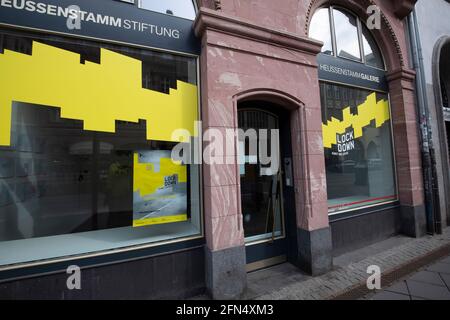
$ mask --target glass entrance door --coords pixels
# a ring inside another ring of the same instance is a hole
[[[239,119],[239,127],[249,134],[245,140],[241,142],[241,150],[245,158],[245,164],[240,164],[241,190],[241,201],[245,239],[247,250],[247,262],[249,271],[262,268],[274,264],[280,263],[287,260],[287,253],[283,191],[283,177],[281,169],[281,159],[280,148],[274,148],[274,143],[280,143],[278,133],[276,136],[278,141],[272,141],[273,137],[270,130],[280,130],[279,117],[265,110],[253,109],[242,109],[238,111]],[[266,154],[271,158],[277,160],[278,165],[276,169],[262,160],[261,154]],[[249,137],[252,131],[257,135],[258,143]],[[266,145],[267,150],[261,150],[262,144]],[[259,130],[267,130],[265,135]]]

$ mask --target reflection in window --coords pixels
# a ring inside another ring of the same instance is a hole
[[[152,124],[147,121],[134,118],[133,111],[138,110],[139,100],[133,100],[124,93],[120,102],[131,117],[119,115],[115,123],[115,132],[85,130],[87,116],[85,110],[101,110],[93,97],[108,99],[99,92],[83,91],[63,98],[74,104],[79,113],[77,117],[64,116],[68,105],[56,107],[47,100],[52,98],[27,98],[26,102],[12,100],[12,117],[9,143],[0,146],[0,265],[54,258],[55,251],[60,256],[81,254],[197,236],[201,233],[199,165],[173,164],[170,160],[170,153],[176,142],[151,140],[147,139],[147,127]],[[135,84],[139,85],[142,77],[142,90],[165,98],[182,84],[196,86],[196,59],[116,46],[101,45],[116,54],[131,57],[127,62],[142,62],[141,74],[138,69]],[[92,62],[100,63],[100,46],[90,42],[76,40],[37,38],[1,32],[0,37],[0,62],[5,65],[20,59],[32,61],[39,51],[33,46],[39,44],[53,52],[79,59],[81,68]],[[57,76],[50,72],[32,89],[24,83],[23,94],[33,97],[35,92],[42,93],[49,87],[56,92],[51,85]],[[33,73],[11,64],[10,73]],[[4,101],[24,98],[9,97],[7,90],[0,90],[0,95]],[[32,248],[13,255],[13,246]],[[95,111],[94,117],[97,124],[101,121],[102,115]],[[61,76],[61,82],[74,84],[68,80],[72,75],[67,73],[67,79]],[[120,63],[112,71],[120,74]],[[159,108],[149,100],[148,108]],[[49,241],[55,244],[50,251],[48,245]],[[10,59],[12,51],[15,55],[15,60]]]
[[[334,23],[336,36],[337,52],[340,57],[356,60],[361,60],[361,56],[360,49],[358,33],[357,20],[354,16],[339,10],[333,8]]]
[[[330,128],[338,128],[334,126],[329,126],[329,121],[344,121],[347,125],[345,132],[324,131],[324,141],[329,212],[333,213],[378,204],[389,201],[397,200],[391,130],[388,99],[386,94],[376,93],[366,90],[325,83],[320,84],[323,123]],[[357,116],[361,113],[374,117],[370,123],[366,125],[366,119],[359,121]],[[349,121],[349,116],[344,120],[345,108],[350,107],[350,113],[356,116]],[[384,118],[377,118],[380,114],[380,108],[384,108],[383,112]],[[358,111],[358,106],[365,109]]]
[[[367,27],[363,26],[362,31],[363,48],[364,50],[365,60],[366,64],[377,68],[384,69],[384,65],[382,56],[380,51],[373,37]]]
[[[325,42],[321,52],[332,55],[333,53],[331,32],[329,14],[329,10],[326,8],[322,8],[317,10],[312,19],[309,32],[309,36],[314,39]]]
[[[369,66],[384,69],[384,64],[381,52],[369,30],[362,21],[355,16],[348,12],[331,7],[317,9],[311,21],[309,36],[314,39],[324,42],[323,53],[362,62]],[[330,25],[330,20],[334,20],[334,24]],[[365,53],[362,60],[361,56],[361,52]],[[333,19],[330,19],[331,13],[333,11]],[[361,33],[361,42],[359,34]]]
[[[140,0],[140,8],[171,15],[178,17],[194,20],[196,16],[195,8],[192,0],[166,0],[162,1],[158,0]]]
[[[279,172],[272,171],[270,167],[263,165],[257,154],[252,154],[251,151],[258,152],[250,147],[251,142],[249,138],[241,141],[243,150],[245,155],[245,164],[240,165],[241,185],[242,211],[246,242],[251,242],[283,236],[283,230],[282,226],[283,216],[281,199],[280,178]],[[257,133],[260,129],[271,130],[279,130],[279,121],[278,117],[258,109],[243,109],[239,111],[239,128],[245,131],[250,130],[256,130]],[[268,147],[272,145],[271,133],[267,138]],[[268,154],[272,154],[273,151],[269,147]],[[259,137],[259,139],[267,139],[265,138]]]

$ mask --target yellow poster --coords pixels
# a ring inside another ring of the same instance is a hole
[[[171,158],[171,151],[143,151],[134,152],[133,179],[133,226],[138,227],[150,225],[187,221],[187,166],[180,163],[174,163]]]
[[[381,127],[390,120],[390,113],[388,101],[384,99],[377,101],[376,93],[372,93],[366,98],[365,102],[357,107],[357,114],[351,114],[351,107],[344,108],[342,112],[342,121],[333,117],[324,124],[322,124],[323,138],[324,147],[327,149],[333,149],[333,155],[344,156],[348,155],[349,152],[355,149],[355,140],[363,137],[364,128],[369,127],[373,122],[376,129]]]
[[[33,41],[32,55],[6,50],[0,56],[0,146],[11,146],[11,123],[13,102],[20,102],[60,109],[62,118],[83,121],[83,130],[116,133],[116,121],[124,121],[136,123],[141,119],[146,121],[146,135],[148,140],[183,142],[172,138],[173,130],[184,129],[194,135],[194,124],[198,117],[197,86],[177,80],[177,89],[171,89],[169,94],[142,88],[142,61],[102,48],[100,49],[101,63],[90,62],[80,63],[80,54]]]

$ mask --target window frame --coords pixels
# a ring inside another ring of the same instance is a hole
[[[322,10],[324,9],[328,11],[328,25],[330,41],[331,48],[332,54],[324,53],[326,52],[320,52],[331,56],[335,56],[335,48],[336,46],[334,42],[335,41],[335,37],[333,36],[334,32],[334,28],[332,24],[334,23],[332,16],[331,17],[329,7],[319,7],[318,9],[317,7],[315,14],[311,17],[311,21],[310,24],[313,22],[314,16],[317,12],[317,11]]]
[[[367,28],[380,53],[380,56],[382,60],[383,68],[376,67],[366,63],[366,59],[363,41],[364,37],[363,30],[364,25],[360,17],[348,9],[338,5],[325,5],[316,9],[327,9],[329,18],[333,54],[329,54],[322,52],[318,54],[338,60],[341,59],[356,65],[363,65],[369,68],[375,69],[387,73],[387,66],[385,56],[373,35],[370,29]],[[400,206],[399,197],[398,172],[396,154],[395,152],[396,148],[395,144],[392,117],[392,111],[391,96],[389,90],[377,89],[360,86],[351,84],[344,81],[335,81],[319,78],[319,83],[325,83],[331,85],[368,90],[368,91],[386,94],[388,99],[390,116],[389,124],[390,128],[394,181],[396,194],[396,199],[383,201],[379,203],[364,205],[358,207],[328,212],[330,220],[335,221],[339,221],[388,209]],[[361,60],[357,60],[339,56],[337,49],[337,42],[334,16],[333,9],[336,9],[348,14],[354,16],[357,21],[358,38],[361,55]],[[321,108],[324,107],[321,101]]]
[[[351,89],[352,88],[361,89],[383,94],[386,94],[389,105],[390,120],[389,120],[391,144],[392,152],[393,168],[393,172],[396,195],[396,199],[392,200],[383,201],[379,203],[365,205],[358,207],[341,210],[338,210],[331,212],[330,211],[327,204],[328,215],[331,219],[332,216],[334,220],[339,220],[339,217],[345,216],[346,217],[352,217],[366,214],[370,214],[373,210],[369,209],[376,208],[380,207],[389,206],[394,206],[399,205],[399,196],[398,173],[397,162],[395,150],[396,150],[395,143],[392,118],[391,97],[390,93],[387,91],[371,89],[347,84],[338,82],[334,82],[321,79],[319,79],[319,83],[325,83],[334,86],[343,86]],[[321,101],[321,108],[323,107]],[[328,198],[327,201],[328,204]]]
[[[364,47],[363,40],[364,39],[363,30],[364,25],[361,20],[359,16],[355,14],[351,11],[344,7],[337,5],[330,5],[317,8],[316,11],[320,9],[327,9],[329,18],[331,37],[333,55],[326,54],[328,55],[337,58],[343,59],[357,63],[363,64],[368,67],[380,70],[387,71],[386,64],[386,59],[375,38],[374,39],[380,53],[381,57],[382,63],[384,67],[382,68],[377,67],[367,64]],[[341,11],[352,16],[356,19],[357,23],[357,32],[358,36],[359,48],[361,59],[353,59],[346,57],[340,56],[337,51],[337,41],[335,24],[334,13],[334,9]],[[367,28],[370,33],[370,29]],[[372,38],[374,36],[371,34]]]
[[[199,214],[200,228],[199,233],[191,236],[181,238],[177,238],[154,242],[147,242],[140,244],[110,249],[52,258],[40,260],[27,261],[8,265],[0,265],[0,282],[12,279],[6,274],[22,274],[23,269],[25,273],[36,274],[28,269],[39,268],[46,268],[50,265],[56,268],[59,264],[74,261],[80,261],[80,265],[86,264],[86,267],[92,267],[97,265],[97,263],[81,263],[85,261],[94,261],[101,260],[110,261],[99,265],[107,264],[111,264],[123,261],[122,259],[115,259],[114,256],[135,256],[133,260],[139,259],[164,253],[183,251],[198,247],[200,243],[204,243],[205,239],[204,200],[203,165],[199,165]],[[69,42],[74,41],[76,42],[81,41],[102,47],[102,45],[107,45],[138,49],[146,51],[150,51],[156,54],[167,54],[185,57],[189,57],[195,60],[196,65],[197,93],[197,101],[198,121],[202,121],[201,104],[201,88],[200,55],[189,54],[162,49],[157,49],[139,45],[122,43],[110,40],[98,39],[86,39],[85,37],[60,34],[53,32],[43,32],[27,29],[20,29],[0,26],[0,31],[18,37],[36,37],[56,41]],[[23,240],[33,241],[33,238]],[[197,151],[201,153],[202,149]],[[167,246],[168,250],[164,250]],[[2,275],[6,273],[5,277]]]
[[[358,17],[348,11],[337,6],[329,6],[327,9],[329,10],[329,14],[330,18],[332,21],[332,31],[333,29],[332,36],[334,41],[333,42],[335,46],[334,51],[333,49],[334,54],[333,56],[335,57],[344,59],[359,63],[361,63],[365,64],[364,61],[364,57],[362,49],[361,42],[360,22]],[[359,53],[361,57],[360,59],[354,59],[347,57],[339,55],[338,50],[336,30],[335,18],[334,14],[334,10],[342,12],[343,14],[347,14],[355,18],[356,23],[356,27],[357,37],[358,41]]]

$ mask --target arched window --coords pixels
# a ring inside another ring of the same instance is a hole
[[[334,54],[332,41],[330,21],[329,12],[329,8],[321,8],[316,11],[312,19],[309,32],[309,36],[314,39],[324,42],[324,46],[322,48],[322,52],[330,55]]]
[[[322,52],[326,54],[361,62],[369,66],[384,69],[384,64],[381,52],[369,30],[361,20],[351,13],[343,9],[335,7],[318,8],[311,21],[309,35],[312,38],[324,42]]]
[[[171,15],[191,20],[194,20],[196,16],[196,11],[195,6],[192,0],[140,0],[139,3],[140,8]]]
[[[367,26],[355,15],[339,7],[331,6],[318,9],[311,20],[309,36],[325,43],[318,57],[324,150],[327,183],[328,205],[330,215],[345,213],[357,210],[357,214],[364,213],[367,208],[397,201],[398,195],[396,184],[389,101],[385,67],[381,52]]]

